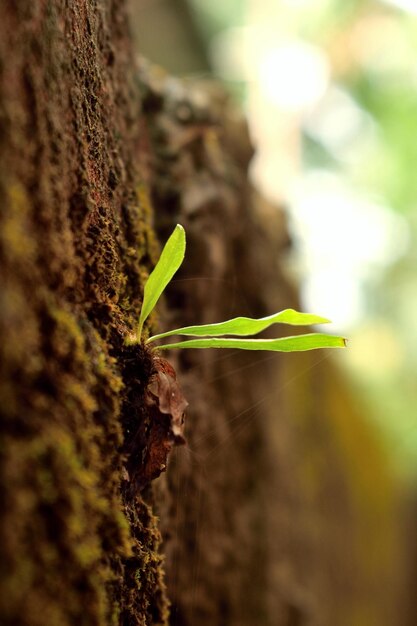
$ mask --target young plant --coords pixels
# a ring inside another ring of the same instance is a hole
[[[347,341],[342,337],[318,333],[312,333],[273,339],[240,338],[256,335],[273,324],[280,323],[296,326],[327,323],[331,320],[313,314],[303,313],[291,309],[287,309],[269,316],[257,319],[246,317],[238,317],[219,323],[182,327],[152,336],[145,340],[145,344],[150,344],[160,339],[175,335],[194,337],[194,339],[176,341],[158,346],[158,350],[186,348],[234,348],[248,350],[263,350],[284,352],[303,351],[321,348],[345,347]],[[143,302],[135,338],[128,343],[141,343],[144,323],[156,305],[162,293],[180,266],[184,258],[186,245],[185,229],[178,223],[168,240],[154,269],[145,284]]]

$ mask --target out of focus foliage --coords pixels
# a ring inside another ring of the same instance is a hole
[[[353,370],[358,386],[374,407],[374,414],[388,435],[390,446],[405,470],[415,474],[417,467],[417,421],[415,411],[416,400],[417,328],[415,313],[417,305],[416,243],[417,237],[417,191],[414,168],[417,158],[417,17],[386,2],[349,2],[351,11],[341,11],[342,2],[334,1],[322,3],[322,11],[300,11],[300,30],[330,56],[332,71],[332,85],[343,93],[355,119],[356,132],[343,134],[343,128],[338,131],[345,145],[327,144],[305,132],[305,167],[323,167],[334,172],[361,193],[374,199],[391,213],[402,217],[402,238],[394,228],[389,234],[393,246],[402,249],[398,257],[381,271],[373,272],[366,285],[365,306],[355,334],[358,345],[352,360]],[[340,123],[353,121],[340,115]],[[369,234],[369,246],[376,233]]]

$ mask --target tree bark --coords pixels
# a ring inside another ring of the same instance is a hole
[[[187,351],[170,356],[189,401],[187,445],[177,449],[166,476],[147,484],[157,474],[148,463],[157,419],[148,406],[147,385],[155,370],[154,356],[140,346],[124,346],[138,319],[145,279],[159,252],[151,221],[163,242],[179,220],[189,236],[186,263],[168,291],[159,326],[216,321],[239,314],[264,315],[298,303],[295,291],[284,277],[279,257],[289,243],[283,214],[256,197],[245,176],[251,153],[244,123],[232,115],[222,94],[212,87],[194,90],[133,59],[125,2],[84,0],[7,1],[0,5],[1,302],[0,313],[1,493],[4,504],[1,525],[1,622],[8,626],[132,625],[219,626],[392,624],[398,563],[393,511],[395,499],[384,456],[329,362],[316,355],[277,357]],[[358,469],[365,442],[369,464]],[[163,553],[166,557],[167,594],[164,580]]]
[[[150,229],[150,209],[145,187],[140,185],[135,161],[140,138],[141,96],[128,32],[125,2],[35,1],[3,2],[0,8],[1,119],[0,141],[1,159],[1,330],[2,494],[5,505],[2,526],[2,623],[15,625],[124,624],[161,624],[166,622],[167,602],[161,573],[160,536],[154,513],[139,493],[120,489],[123,458],[132,389],[141,397],[141,358],[125,354],[122,342],[138,318],[144,273],[156,248]],[[136,419],[140,420],[140,408],[136,407]]]

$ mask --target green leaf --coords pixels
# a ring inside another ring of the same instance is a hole
[[[164,290],[180,266],[184,258],[186,244],[185,229],[178,223],[173,232],[169,238],[163,249],[160,257],[154,269],[150,275],[145,285],[143,301],[137,331],[137,338],[140,339],[144,322],[152,311]]]
[[[278,323],[283,323],[293,325],[306,325],[330,323],[328,319],[312,314],[298,312],[293,309],[287,309],[272,315],[258,319],[243,317],[238,317],[223,322],[205,325],[189,326],[176,329],[169,331],[150,337],[146,342],[151,342],[166,337],[174,335],[201,336],[209,336],[235,335],[240,336],[255,335],[272,325]]]
[[[249,350],[260,350],[286,352],[303,351],[322,348],[341,348],[346,346],[346,338],[318,333],[307,334],[274,339],[247,339],[225,338],[207,338],[187,340],[175,343],[158,346],[159,350],[166,349],[189,348],[231,348]]]

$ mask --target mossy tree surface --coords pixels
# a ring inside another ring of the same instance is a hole
[[[167,606],[162,578],[158,528],[149,504],[125,484],[121,497],[123,425],[140,416],[140,400],[146,362],[123,352],[123,337],[136,323],[140,308],[143,277],[149,267],[150,237],[146,193],[138,200],[134,163],[139,134],[140,98],[128,33],[125,2],[86,0],[23,0],[0,3],[0,190],[1,198],[0,237],[1,270],[0,341],[1,363],[0,406],[2,421],[1,465],[2,513],[1,552],[2,581],[0,623],[33,626],[164,624]],[[134,401],[129,385],[136,384]]]

